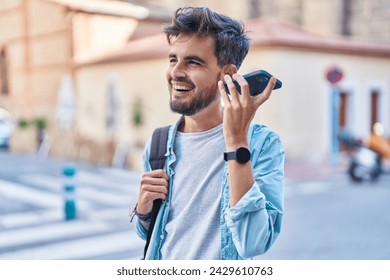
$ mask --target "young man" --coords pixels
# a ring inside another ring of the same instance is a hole
[[[283,184],[284,154],[279,138],[274,132],[262,125],[251,125],[251,121],[260,105],[268,99],[275,84],[276,78],[272,78],[263,93],[255,96],[250,96],[246,81],[237,71],[249,49],[249,41],[245,34],[242,24],[226,16],[214,12],[207,8],[181,8],[176,11],[172,24],[164,29],[170,46],[168,71],[166,75],[170,94],[170,106],[172,111],[179,113],[182,117],[169,129],[166,166],[164,170],[151,170],[149,162],[150,142],[145,146],[144,163],[145,172],[142,177],[138,202],[136,209],[138,234],[145,239],[149,225],[148,215],[151,211],[154,199],[163,200],[156,222],[146,259],[245,259],[262,254],[268,250],[280,232],[283,209]],[[241,87],[242,94],[238,93],[231,79],[237,80]],[[227,84],[230,92],[229,96],[223,87],[223,79]],[[225,105],[221,107],[221,97]]]

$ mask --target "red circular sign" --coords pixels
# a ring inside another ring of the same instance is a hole
[[[335,84],[339,82],[343,77],[343,73],[341,69],[339,67],[335,66],[332,67],[326,71],[326,78],[330,83]]]

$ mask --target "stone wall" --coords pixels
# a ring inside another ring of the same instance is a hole
[[[347,29],[351,36],[369,41],[384,42],[390,43],[390,1],[386,0],[280,0],[276,1],[262,0],[246,0],[242,1],[226,0],[222,6],[220,0],[209,0],[205,1],[197,0],[164,0],[160,1],[152,0],[148,2],[159,2],[172,8],[172,10],[182,6],[207,6],[217,11],[236,17],[243,19],[252,18],[257,16],[266,17],[274,17],[289,22],[300,25],[309,30],[328,35],[349,35],[344,33]]]

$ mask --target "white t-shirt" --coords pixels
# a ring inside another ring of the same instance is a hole
[[[171,193],[172,198],[169,211],[168,222],[166,228],[167,235],[161,250],[162,259],[174,259],[178,260],[185,259],[221,259],[221,251],[220,212],[221,189],[224,163],[223,156],[225,149],[222,123],[216,127],[208,131],[196,133],[185,133],[177,132],[175,143],[175,152],[177,159],[173,166],[174,172]]]

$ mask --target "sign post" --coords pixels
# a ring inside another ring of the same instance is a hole
[[[343,73],[340,68],[336,66],[333,66],[326,71],[326,77],[327,81],[331,84],[331,126],[331,153],[330,157],[332,166],[336,166],[338,162],[339,147],[339,143],[338,139],[340,127],[339,129],[340,100],[340,91],[337,85],[337,83],[341,81],[343,77]]]

